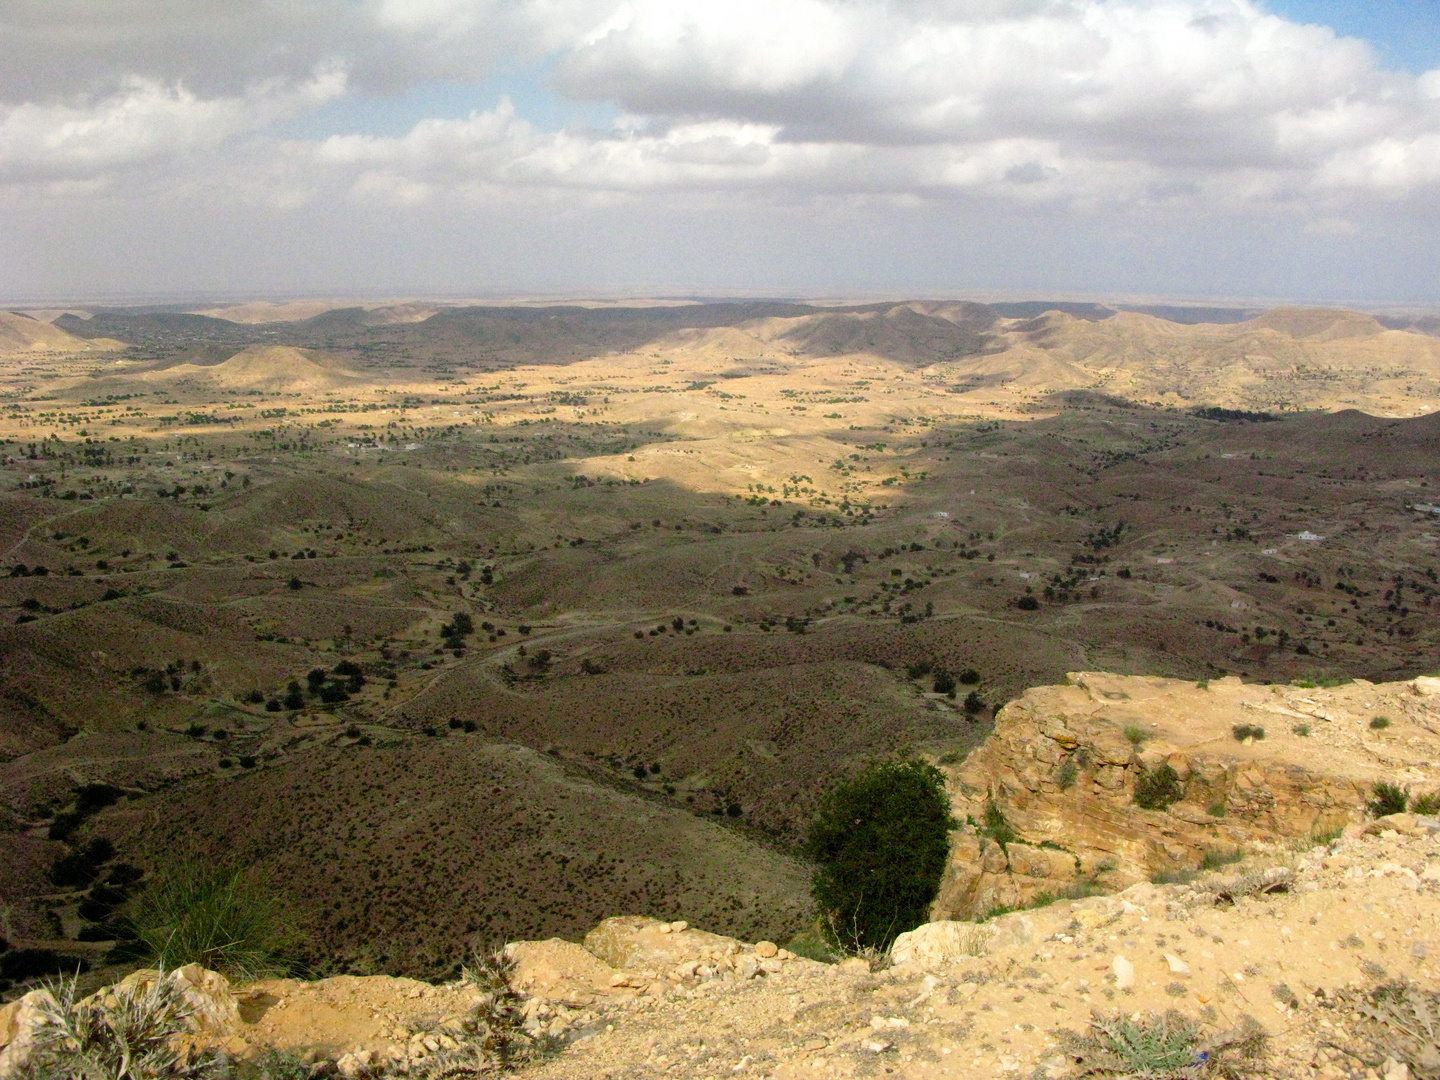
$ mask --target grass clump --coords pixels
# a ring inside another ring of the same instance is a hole
[[[42,1023],[35,1028],[31,1057],[17,1072],[21,1080],[139,1080],[143,1078],[195,1078],[223,1076],[222,1064],[210,1053],[189,1057],[178,1037],[190,1032],[192,1012],[172,979],[162,970],[153,981],[114,987],[101,998],[80,999],[75,978],[46,985],[47,994],[38,1000]]]
[[[948,857],[948,833],[959,824],[951,816],[942,772],[919,760],[873,762],[856,777],[840,782],[825,795],[807,836],[804,852],[816,865],[811,887],[829,942],[855,951],[888,949],[895,937],[926,921]]]
[[[1433,816],[1440,812],[1440,793],[1429,793],[1411,798],[1409,806],[1410,811],[1418,815]]]
[[[1373,798],[1366,806],[1373,817],[1382,817],[1406,812],[1409,800],[1407,792],[1396,785],[1385,782],[1378,782],[1373,789]]]
[[[1163,810],[1183,798],[1183,791],[1178,775],[1170,765],[1162,764],[1155,769],[1142,771],[1136,781],[1133,801],[1135,805],[1148,810]]]
[[[249,879],[241,868],[211,867],[187,861],[157,875],[131,904],[127,916],[128,929],[138,944],[155,957],[164,969],[196,963],[234,978],[250,980],[285,974],[292,965],[285,959],[296,944],[296,935],[273,896],[261,885]]]
[[[1130,744],[1138,750],[1148,738],[1148,733],[1141,725],[1135,724],[1128,724],[1123,729],[1123,735]]]
[[[1310,724],[1300,723],[1292,726],[1292,732],[1296,735],[1302,737],[1308,737],[1311,733],[1311,728]]]
[[[1207,812],[1211,817],[1218,818],[1222,818],[1226,816],[1227,809],[1226,804],[1223,800],[1217,800],[1210,803],[1207,808]]]
[[[1004,849],[1011,843],[1019,841],[1019,837],[1008,821],[1003,811],[991,796],[987,803],[979,830],[979,834],[994,841]]]
[[[1263,1027],[1247,1016],[1237,1028],[1202,1042],[1200,1027],[1178,1012],[1172,1009],[1164,1014],[1153,1013],[1131,1017],[1094,1013],[1086,1033],[1060,1031],[1062,1047],[1075,1064],[1074,1076],[1143,1077],[1152,1080],[1192,1080],[1197,1077],[1237,1078],[1255,1071],[1265,1057],[1266,1039]]]
[[[1208,848],[1203,852],[1200,870],[1205,871],[1211,871],[1243,861],[1244,857],[1243,849],[1237,847],[1230,851]]]
[[[1078,776],[1078,767],[1073,757],[1067,757],[1058,768],[1056,775],[1056,783],[1063,790],[1067,790],[1074,785]]]
[[[823,934],[817,930],[810,930],[797,935],[787,942],[784,947],[795,955],[821,963],[832,964],[844,958],[843,953],[837,952],[825,939]]]
[[[1250,738],[1259,741],[1265,739],[1265,727],[1246,724],[1237,724],[1232,727],[1232,734],[1235,740],[1242,742]]]
[[[1383,730],[1389,727],[1391,723],[1388,717],[1380,716],[1374,716],[1369,723],[1370,730]]]

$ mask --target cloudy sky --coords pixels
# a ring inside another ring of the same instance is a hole
[[[7,302],[184,296],[614,294],[1171,296],[1440,304],[1440,0],[523,0],[5,0],[0,13],[0,297]]]

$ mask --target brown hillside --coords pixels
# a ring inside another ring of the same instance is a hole
[[[54,325],[11,311],[0,311],[0,355],[17,355],[36,352],[59,353],[94,352],[110,351],[127,348],[126,343],[107,338],[82,339]]]

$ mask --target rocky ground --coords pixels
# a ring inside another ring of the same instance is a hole
[[[1440,819],[1399,815],[1352,826],[1327,847],[1258,854],[1249,864],[1180,885],[1137,884],[1114,896],[1061,902],[979,923],[936,921],[901,937],[885,960],[817,964],[765,942],[753,944],[643,917],[606,920],[579,945],[558,940],[510,945],[526,1030],[553,1039],[553,1055],[524,1069],[538,1080],[618,1078],[1025,1076],[1085,1076],[1090,1060],[1066,1042],[1066,1032],[1084,1033],[1095,1012],[1141,1018],[1174,1010],[1198,1026],[1196,1048],[1220,1060],[1229,1039],[1264,1029],[1264,1054],[1238,1063],[1238,1072],[1259,1077],[1433,1077],[1440,1062],[1435,1036],[1410,1038],[1373,990],[1407,984],[1410,1000],[1434,1001],[1440,962]],[[208,1028],[207,1040],[244,1059],[276,1046],[350,1076],[420,1073],[425,1061],[464,1040],[464,1018],[481,996],[471,982],[439,986],[385,977],[270,981],[230,987],[211,973],[181,969]],[[25,999],[0,1011],[0,1077],[14,1067],[24,1028]]]

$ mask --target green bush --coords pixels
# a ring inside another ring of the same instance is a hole
[[[1408,804],[1408,794],[1398,786],[1385,782],[1379,782],[1373,788],[1374,799],[1366,806],[1374,817],[1381,817],[1405,812]]]
[[[297,944],[295,934],[272,894],[237,868],[185,862],[157,874],[129,906],[126,916],[129,933],[167,970],[193,962],[239,979],[255,979],[284,974],[290,966],[284,957]]]
[[[1128,724],[1123,729],[1123,736],[1138,750],[1148,738],[1148,734],[1142,726],[1137,724]]]
[[[811,891],[831,942],[852,949],[887,949],[896,936],[925,922],[948,857],[948,832],[958,825],[951,816],[942,773],[919,760],[904,762],[873,762],[854,778],[840,782],[825,795],[807,836],[804,852],[816,865]]]
[[[992,797],[988,801],[983,817],[983,822],[979,830],[980,834],[993,840],[1005,849],[1010,842],[1019,842],[1019,837],[1008,821],[1002,810]]]
[[[1232,734],[1235,740],[1242,742],[1248,738],[1252,738],[1258,741],[1265,739],[1265,730],[1263,726],[1257,726],[1246,724],[1232,725]]]
[[[1141,772],[1136,782],[1133,801],[1136,805],[1148,810],[1162,810],[1183,798],[1183,792],[1178,775],[1169,764],[1161,764],[1158,768]]]
[[[1056,775],[1056,783],[1063,790],[1067,790],[1074,785],[1078,776],[1078,768],[1073,756],[1067,756],[1058,769]]]
[[[1418,815],[1433,816],[1440,812],[1440,793],[1431,793],[1424,795],[1416,796],[1410,800],[1409,807],[1410,811]]]
[[[1369,723],[1369,727],[1373,730],[1383,730],[1389,727],[1391,722],[1387,717],[1381,716],[1375,716]]]

